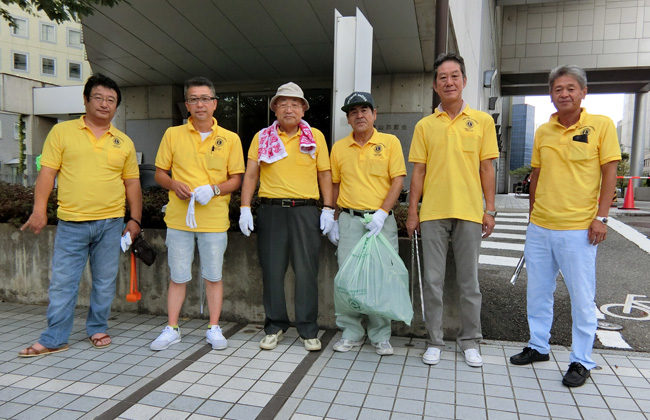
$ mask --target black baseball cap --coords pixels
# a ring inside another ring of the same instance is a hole
[[[341,109],[343,112],[347,113],[350,108],[357,105],[368,105],[371,109],[375,110],[374,100],[371,94],[367,92],[353,92],[345,99],[344,104]]]

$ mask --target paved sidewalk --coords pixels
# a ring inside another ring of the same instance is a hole
[[[323,351],[308,353],[298,339],[295,329],[290,329],[274,351],[261,351],[258,344],[264,333],[259,324],[221,324],[230,346],[219,352],[205,343],[206,320],[186,319],[181,322],[182,342],[162,352],[151,352],[148,346],[166,324],[167,318],[131,313],[115,313],[109,321],[113,345],[103,350],[94,349],[87,340],[84,326],[86,310],[77,309],[69,351],[36,358],[17,358],[18,351],[34,343],[45,327],[46,306],[0,304],[0,419],[214,419],[399,419],[462,419],[469,420],[550,419],[625,420],[650,419],[650,354],[610,350],[595,351],[594,357],[599,366],[583,387],[570,389],[560,383],[568,365],[569,349],[557,346],[552,348],[550,361],[527,366],[510,366],[508,358],[522,349],[526,344],[485,341],[480,347],[485,362],[482,368],[469,368],[453,343],[449,343],[437,366],[425,366],[420,359],[426,345],[423,340],[393,337],[394,355],[379,357],[368,343],[347,353],[334,353],[331,347],[340,337],[340,331],[320,331]],[[528,211],[528,198],[511,195],[497,195],[496,206],[499,211]]]
[[[600,351],[594,355],[599,367],[584,387],[569,389],[560,384],[568,363],[569,351],[562,347],[553,347],[550,361],[522,367],[508,364],[508,357],[520,351],[524,343],[486,342],[480,346],[485,361],[482,368],[469,368],[453,343],[449,343],[440,363],[429,368],[420,360],[425,346],[421,339],[392,338],[395,355],[379,357],[369,343],[348,353],[334,353],[330,347],[341,336],[339,331],[321,331],[324,348],[321,352],[307,353],[298,339],[294,329],[290,329],[276,350],[263,352],[257,345],[263,334],[259,325],[229,324],[221,325],[229,339],[229,348],[221,351],[212,350],[205,342],[206,321],[186,320],[180,325],[184,341],[164,351],[153,352],[147,347],[165,325],[166,318],[128,313],[115,314],[111,319],[109,332],[114,344],[103,350],[92,349],[84,334],[85,311],[78,310],[68,352],[26,359],[16,357],[19,350],[33,343],[45,326],[45,307],[0,303],[2,341],[0,345],[0,419],[201,419],[216,418],[249,420],[254,419],[475,419],[650,419],[650,357],[646,354],[615,351]]]

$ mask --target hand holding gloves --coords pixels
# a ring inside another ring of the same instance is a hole
[[[208,203],[214,195],[214,191],[212,185],[202,185],[194,189],[194,194],[198,203],[202,205],[207,205]]]

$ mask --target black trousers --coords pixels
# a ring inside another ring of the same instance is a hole
[[[284,286],[285,275],[290,261],[295,274],[295,325],[300,336],[305,339],[316,338],[318,333],[317,317],[318,313],[318,269],[321,234],[319,227],[319,210],[316,206],[286,207],[275,205],[261,205],[257,212],[258,236],[258,253],[263,276],[263,298],[266,317],[264,327],[266,334],[274,334],[281,330],[286,331],[290,325],[287,309]]]

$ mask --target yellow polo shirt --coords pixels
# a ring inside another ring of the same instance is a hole
[[[125,216],[125,179],[139,179],[139,172],[134,145],[130,138],[111,124],[108,131],[98,139],[86,124],[83,117],[76,120],[68,121],[57,124],[52,128],[45,141],[40,164],[58,171],[58,218],[65,221],[81,221],[98,220]]]
[[[499,154],[493,118],[486,113],[472,109],[467,105],[453,120],[445,113],[436,108],[435,113],[420,120],[415,128],[409,156],[409,162],[426,164],[426,172],[423,189],[422,205],[420,209],[420,221],[454,218],[482,223],[483,213],[482,189],[479,171],[480,161],[497,158]]]
[[[320,197],[317,172],[330,170],[329,153],[324,136],[320,130],[310,127],[316,144],[315,159],[308,154],[300,152],[299,145],[301,130],[290,138],[283,131],[278,130],[280,138],[286,149],[288,156],[271,164],[260,162],[260,183],[259,196],[267,198],[283,198],[316,199]],[[255,136],[249,149],[248,158],[257,162],[259,145],[259,131]]]
[[[567,128],[560,124],[556,113],[552,115],[549,122],[542,125],[535,134],[531,166],[540,170],[531,217],[531,222],[544,228],[556,230],[575,230],[588,229],[597,212],[601,181],[601,166],[608,162],[621,160],[621,156],[616,129],[611,119],[605,116],[589,114],[582,108],[579,122]],[[585,143],[572,140],[578,135],[586,135],[589,142]]]
[[[374,134],[362,148],[354,139],[353,133],[335,143],[332,148],[331,161],[332,179],[333,183],[340,183],[337,203],[339,207],[361,210],[376,210],[380,208],[391,186],[393,178],[406,175],[406,171],[403,154],[400,142],[396,136],[378,132],[374,128]]]
[[[204,141],[192,124],[192,116],[185,125],[167,128],[160,145],[155,162],[156,167],[172,171],[172,179],[185,183],[193,190],[198,186],[219,184],[225,182],[229,175],[244,173],[245,169],[241,141],[237,134],[218,126],[217,120],[213,118],[212,132]],[[165,221],[168,227],[179,230],[203,232],[226,232],[229,227],[229,210],[230,194],[213,197],[206,206],[197,202],[195,206],[196,229],[189,228],[186,224],[186,218],[189,200],[181,200],[170,189]]]

